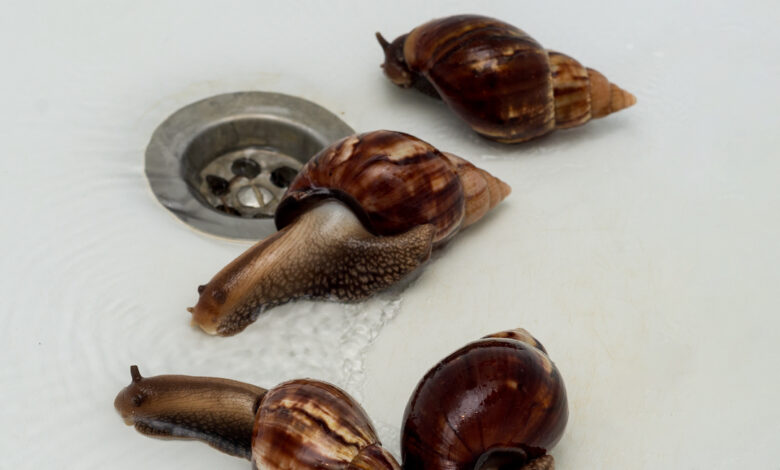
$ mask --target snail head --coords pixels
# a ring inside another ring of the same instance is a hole
[[[409,68],[404,57],[404,45],[407,34],[400,36],[391,43],[386,40],[378,31],[376,37],[384,51],[385,55],[385,61],[382,67],[386,76],[395,84],[403,88],[410,88],[413,84],[414,78],[414,74]]]
[[[126,387],[120,391],[115,400],[114,405],[127,425],[135,425],[137,415],[144,413],[145,405],[148,405],[149,392],[137,366],[133,365],[130,369],[132,382]]]
[[[132,426],[140,433],[155,438],[199,440],[225,453],[249,459],[251,455],[251,437],[255,411],[266,390],[259,387],[226,379],[177,375],[161,375],[149,377],[142,377],[136,365],[130,367],[131,383],[117,394],[114,405],[126,424]]]

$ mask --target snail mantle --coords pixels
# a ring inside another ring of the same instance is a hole
[[[251,91],[217,95],[191,104],[175,112],[156,129],[146,150],[145,171],[152,190],[159,201],[178,218],[195,229],[217,236],[235,239],[262,239],[276,231],[272,216],[287,187],[305,163],[315,154],[333,142],[355,132],[335,115],[321,106],[298,97],[276,93]]]

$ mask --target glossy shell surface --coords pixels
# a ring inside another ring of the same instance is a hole
[[[470,15],[459,15],[431,21],[414,29],[408,36],[404,45],[405,60],[410,69],[425,76],[434,86],[444,101],[476,131],[488,137],[509,140],[526,140],[548,132],[555,127],[555,114],[550,66],[545,49],[525,32],[511,25],[495,19]]]
[[[268,391],[259,406],[253,433],[252,460],[258,468],[287,469],[347,468],[362,450],[379,443],[369,418],[359,404],[342,390],[326,383],[309,380],[294,380],[280,385]]]
[[[569,56],[545,49],[524,31],[500,20],[477,15],[458,15],[432,20],[389,42],[378,32],[377,38],[385,53],[384,74],[395,84],[403,88],[414,88],[427,95],[441,99],[476,132],[489,139],[507,143],[522,142],[545,134],[553,130],[573,127],[631,106],[637,101],[633,95],[611,83],[599,72],[584,66]]]
[[[450,161],[438,150],[426,142],[404,133],[388,131],[376,131],[346,138],[319,153],[307,163],[290,186],[277,211],[276,220],[279,229],[291,223],[303,212],[324,199],[335,198],[345,202],[361,220],[368,230],[378,235],[392,235],[402,233],[422,224],[431,224],[435,226],[434,242],[445,239],[457,232],[465,214],[465,200],[461,183]]]
[[[449,356],[428,372],[418,385],[406,408],[402,433],[402,454],[405,469],[474,469],[487,452],[503,449],[518,449],[531,457],[538,457],[554,446],[561,437],[567,421],[568,412],[565,388],[560,374],[543,351],[526,343],[507,338],[486,338],[467,345]]]

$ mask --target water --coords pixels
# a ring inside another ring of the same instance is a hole
[[[312,4],[252,2],[237,8],[202,5],[184,10],[179,3],[162,1],[153,5],[86,2],[78,8],[55,2],[19,4],[0,18],[4,100],[0,118],[0,319],[1,467],[10,468],[136,469],[141,468],[248,469],[248,462],[222,455],[201,444],[151,440],[124,426],[111,405],[116,392],[129,382],[129,364],[138,364],[144,374],[178,373],[227,377],[269,387],[285,379],[307,376],[331,381],[358,397],[376,423],[383,442],[396,455],[403,408],[416,382],[436,361],[477,336],[523,325],[544,343],[564,377],[570,401],[570,424],[554,452],[560,468],[766,468],[778,462],[779,380],[777,286],[780,282],[778,159],[778,10],[770,2],[691,4],[647,2],[596,8],[590,3],[527,4],[519,14],[516,2],[494,2],[485,13],[517,23],[547,47],[558,49],[599,70],[639,97],[637,105],[625,112],[521,146],[499,146],[474,135],[441,104],[393,87],[381,74],[374,30],[393,37],[430,18],[473,10],[471,3]],[[437,146],[475,161],[513,186],[513,194],[490,216],[464,232],[404,292],[389,292],[359,305],[301,302],[273,309],[235,338],[211,338],[191,326],[186,308],[197,301],[196,288],[247,247],[193,232],[164,210],[147,188],[142,165],[145,146],[157,125],[176,109],[207,96],[241,90],[265,90],[299,95],[330,109],[358,131],[386,128],[413,133]]]

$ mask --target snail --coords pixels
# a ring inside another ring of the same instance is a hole
[[[303,469],[326,468],[350,470],[400,470],[395,458],[382,448],[371,421],[359,404],[344,391],[327,383],[308,379],[285,382],[269,390],[228,379],[174,375],[142,377],[137,366],[131,366],[131,383],[118,393],[114,403],[116,409],[127,423],[143,434],[158,438],[200,440],[225,453],[251,460],[255,469]]]
[[[568,417],[567,399],[563,380],[541,344],[524,329],[516,329],[490,335],[467,345],[448,356],[428,372],[417,386],[405,410],[402,433],[402,459],[405,470],[454,470],[489,469],[548,470],[554,468],[554,458],[546,453],[561,439]]]
[[[431,20],[389,43],[379,32],[375,34],[385,53],[384,74],[395,84],[403,88],[413,87],[427,95],[441,99],[476,132],[487,138],[506,143],[522,142],[545,134],[553,130],[578,126],[594,118],[599,118],[633,105],[637,100],[632,94],[609,82],[601,73],[583,66],[572,58],[560,53],[543,49],[536,41],[520,29],[496,19],[472,15],[461,15]]]
[[[402,279],[430,258],[431,250],[441,246],[461,229],[474,223],[510,193],[508,185],[457,156],[442,152],[416,137],[393,131],[376,131],[348,137],[323,150],[308,162],[292,182],[276,210],[275,219],[279,231],[251,247],[198,289],[199,299],[194,307],[189,308],[193,321],[207,333],[228,336],[240,332],[268,308],[299,298],[357,301],[364,299]]]
[[[484,470],[493,469],[554,470],[554,458],[546,453],[560,440],[568,418],[567,398],[562,378],[540,342],[522,328],[489,335],[465,346],[442,360],[424,376],[415,389],[405,409],[401,437],[403,468],[407,470]],[[151,437],[200,440],[226,453],[251,460],[257,468],[280,469],[337,468],[348,470],[383,470],[400,468],[394,457],[383,448],[369,419],[359,404],[344,391],[327,383],[309,379],[288,381],[269,390],[227,379],[170,375],[143,378],[136,366],[131,366],[131,383],[116,396],[115,407],[128,425]]]

